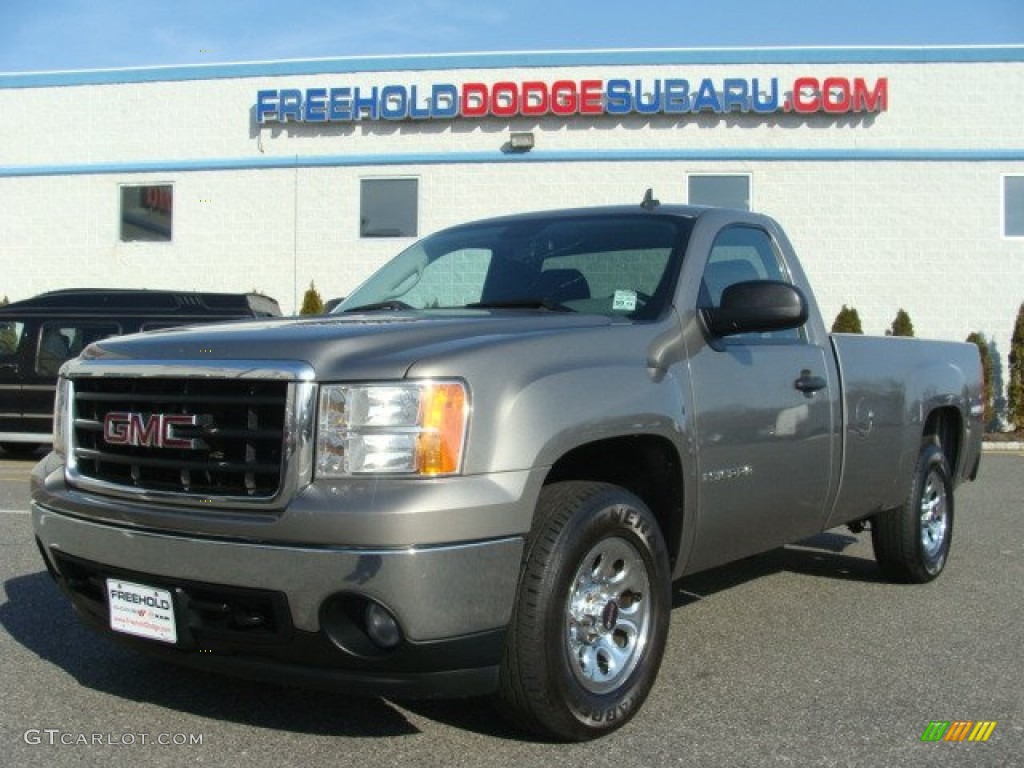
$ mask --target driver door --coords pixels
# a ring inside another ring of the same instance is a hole
[[[741,334],[706,343],[689,359],[698,446],[699,512],[690,570],[699,570],[782,545],[819,531],[829,490],[832,460],[833,407],[825,348],[810,342],[805,328],[758,334]],[[726,286],[752,280],[789,280],[788,271],[769,232],[752,225],[734,225],[723,228],[716,236],[703,273],[698,304],[716,308]],[[819,389],[798,388],[798,381],[822,383]]]

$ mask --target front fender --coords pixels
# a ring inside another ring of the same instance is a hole
[[[514,439],[497,441],[493,447],[496,465],[525,467],[549,466],[574,449],[584,445],[616,437],[639,435],[655,435],[670,440],[682,454],[685,410],[682,387],[674,376],[666,376],[655,382],[645,368],[620,366],[613,368],[564,370],[550,373],[531,382],[510,398],[503,420],[506,425],[514,425]]]

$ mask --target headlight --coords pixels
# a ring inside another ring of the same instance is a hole
[[[61,376],[57,382],[53,418],[53,432],[52,439],[54,452],[61,456],[67,456],[67,426],[70,421],[68,411],[70,404],[70,380]]]
[[[457,473],[461,466],[469,407],[466,387],[462,382],[440,381],[403,383],[322,385],[320,390],[316,447],[316,472],[318,477],[333,477],[374,473],[436,476]]]

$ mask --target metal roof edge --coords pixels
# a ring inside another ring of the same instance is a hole
[[[89,85],[139,83],[383,72],[546,67],[780,64],[975,63],[1024,62],[1024,45],[966,45],[954,46],[795,47],[649,49],[602,49],[592,50],[492,52],[371,56],[180,65],[19,73],[0,73],[0,89],[59,87]]]

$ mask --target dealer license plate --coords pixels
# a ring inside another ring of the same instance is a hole
[[[176,626],[171,592],[144,585],[108,578],[106,582],[110,624],[110,628],[115,631],[172,644],[177,642]]]

